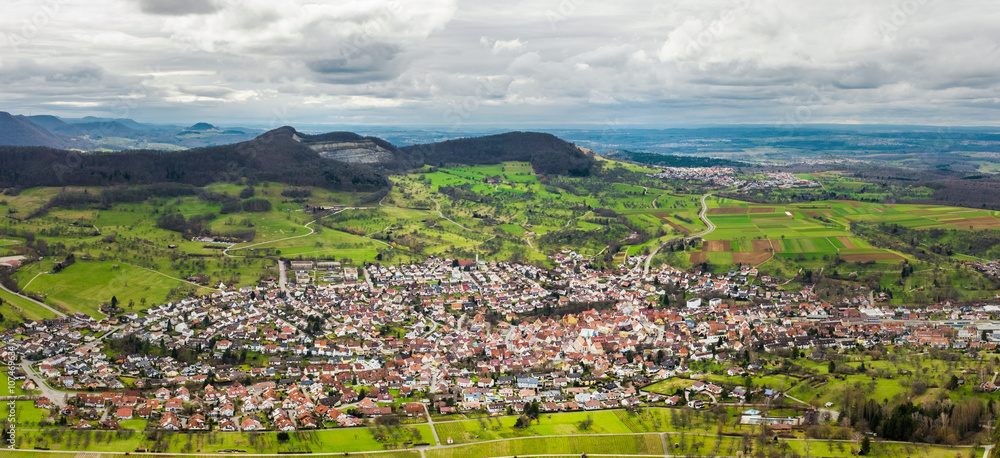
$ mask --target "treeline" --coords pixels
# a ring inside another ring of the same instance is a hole
[[[893,223],[889,224],[884,223],[876,225],[873,230],[883,233],[908,244],[912,247],[924,247],[928,251],[943,256],[950,256],[954,254],[962,254],[991,259],[1000,257],[1000,230],[977,230],[933,228],[929,229],[915,229]]]
[[[585,152],[571,143],[562,140],[550,134],[529,132],[510,132],[502,134],[482,137],[458,139],[437,143],[404,147],[399,150],[407,154],[418,164],[441,165],[450,163],[465,164],[497,164],[508,161],[529,162],[537,174],[545,174],[579,176],[589,176],[595,164],[593,155]]]
[[[212,231],[209,226],[209,222],[215,219],[216,215],[211,213],[202,215],[195,215],[189,218],[185,218],[181,213],[173,212],[160,216],[157,220],[157,227],[167,230],[180,233],[185,237],[189,239],[193,237],[208,236],[228,241],[252,241],[255,236],[255,229],[251,227],[236,228],[222,232],[216,231]]]
[[[437,191],[455,200],[463,200],[490,205],[494,202],[495,199],[493,195],[487,194],[481,194],[472,190],[472,185],[468,183],[457,186],[440,186]]]
[[[920,405],[909,402],[896,403],[886,400],[880,402],[874,399],[867,399],[867,392],[849,388],[844,391],[845,407],[840,415],[842,424],[848,422],[858,433],[873,432],[880,437],[890,440],[913,442],[940,443],[953,445],[964,441],[983,430],[982,425],[991,421],[998,413],[996,401],[989,401],[984,405],[980,398],[972,397],[959,401],[953,401],[947,398],[927,401]]]
[[[307,198],[312,196],[312,190],[309,188],[287,188],[289,189],[284,189],[281,193],[282,196],[295,199],[296,198]]]
[[[742,167],[749,166],[746,163],[724,159],[719,159],[707,157],[687,156],[681,156],[661,154],[639,152],[624,150],[626,151],[615,151],[607,154],[607,158],[649,165],[668,167]]]

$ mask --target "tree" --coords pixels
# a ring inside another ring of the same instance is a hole
[[[119,302],[116,296],[113,296],[111,299],[111,308],[117,308],[117,306]]]
[[[283,431],[278,433],[276,439],[280,442],[288,442],[290,438],[288,433]]]
[[[830,360],[828,366],[828,372],[832,374],[833,373],[835,372],[836,366],[835,362],[832,360]]]
[[[870,439],[867,435],[862,439],[859,455],[868,455],[870,452],[871,445],[870,443]]]

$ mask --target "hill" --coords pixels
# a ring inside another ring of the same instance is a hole
[[[390,187],[385,172],[368,165],[347,163],[324,158],[297,139],[295,129],[284,127],[266,133],[252,140],[229,145],[198,148],[175,152],[141,150],[106,153],[77,154],[64,150],[42,147],[0,147],[0,187],[64,186],[68,185],[87,186],[131,185],[170,182],[202,186],[214,182],[231,181],[242,178],[252,181],[274,181],[299,186],[317,186],[332,190],[373,191]]]
[[[219,130],[217,127],[209,123],[199,122],[185,129],[185,130],[190,131],[200,131]]]
[[[54,148],[72,148],[77,146],[73,140],[66,136],[53,133],[44,127],[23,116],[14,116],[6,112],[0,112],[0,144],[16,146],[44,146]]]
[[[404,147],[400,150],[409,155],[413,161],[432,165],[455,164],[497,164],[508,161],[518,161],[529,162],[537,173],[576,176],[588,176],[595,163],[595,159],[592,153],[547,133],[523,132],[510,132],[502,134],[481,137],[450,140],[442,142]]]

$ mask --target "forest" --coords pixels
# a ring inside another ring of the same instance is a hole
[[[584,151],[577,147],[550,134],[527,132],[511,132],[492,136],[459,139],[436,143],[403,147],[402,151],[424,164],[439,166],[447,164],[498,164],[502,162],[514,161],[529,162],[533,167],[536,173],[543,174],[578,176],[589,176],[595,163],[593,155]]]

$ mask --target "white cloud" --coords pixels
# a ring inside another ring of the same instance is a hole
[[[511,52],[516,53],[520,51],[525,47],[525,43],[517,39],[503,41],[505,40],[498,40],[493,43],[492,52],[494,55],[506,52]]]
[[[999,6],[985,0],[919,2],[919,8],[902,11],[890,3],[846,0],[837,5],[789,0],[679,0],[673,3],[633,0],[612,2],[545,0],[514,0],[501,9],[483,0],[294,0],[278,3],[267,0],[130,0],[58,2],[56,9],[28,0],[10,0],[0,21],[0,100],[6,101],[0,110],[23,112],[43,106],[67,115],[106,114],[128,99],[131,115],[153,121],[184,121],[189,118],[269,119],[276,108],[293,112],[296,120],[331,119],[390,124],[427,123],[441,118],[447,106],[472,98],[482,106],[466,121],[481,124],[536,123],[557,119],[570,123],[614,118],[626,123],[674,124],[681,123],[767,122],[778,119],[821,91],[826,100],[812,110],[814,121],[836,120],[920,123],[930,120],[959,124],[997,123],[991,115],[1000,95]]]

